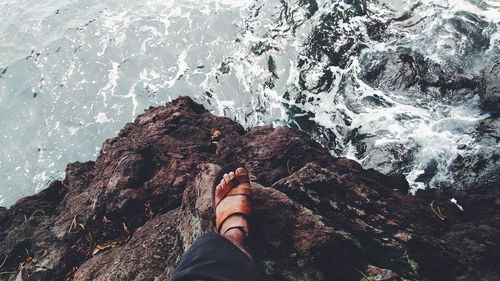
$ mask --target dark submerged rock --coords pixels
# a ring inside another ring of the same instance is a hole
[[[461,155],[454,159],[450,169],[454,178],[453,186],[445,186],[448,190],[457,189],[470,189],[485,188],[498,189],[500,186],[500,150],[498,149],[500,142],[500,114],[495,115],[482,121],[478,127],[475,146],[481,148],[471,153]]]
[[[484,78],[484,91],[480,92],[480,106],[482,109],[494,111],[500,111],[500,59],[497,59],[495,62],[485,68],[482,73]]]
[[[318,25],[314,27],[305,45],[307,48],[305,52],[306,56],[316,61],[323,61],[327,60],[329,64],[341,67],[346,67],[352,57],[359,53],[365,46],[362,40],[363,35],[360,31],[360,27],[349,28],[341,27],[341,23],[349,22],[356,17],[367,15],[366,0],[349,0],[347,5],[341,2],[335,3],[331,9],[330,13],[322,14]],[[305,63],[305,61],[300,61],[299,66]]]
[[[373,87],[398,96],[403,96],[440,99],[443,98],[451,102],[458,102],[471,97],[480,92],[481,86],[481,79],[472,75],[461,74],[460,67],[451,62],[448,64],[438,64],[416,52],[404,49],[397,49],[399,50],[386,52],[382,55],[377,53],[369,54],[363,59],[364,63],[363,71],[359,74],[363,80]]]
[[[55,182],[38,194],[20,199],[11,209],[0,208],[0,250],[2,263],[0,280],[166,280],[172,274],[178,261],[196,237],[213,229],[210,188],[216,173],[223,164],[237,160],[246,164],[254,182],[254,208],[252,249],[258,264],[270,280],[361,280],[362,274],[380,280],[499,280],[500,272],[496,263],[500,257],[500,239],[499,190],[491,188],[457,192],[455,196],[465,210],[461,211],[447,199],[440,198],[430,191],[420,191],[415,197],[401,194],[409,186],[404,178],[384,175],[373,170],[364,170],[356,161],[332,157],[325,149],[303,132],[288,128],[257,127],[247,132],[237,123],[227,118],[214,116],[187,97],[182,97],[164,106],[151,108],[123,128],[117,137],[104,142],[96,162],[68,164],[65,180]]]

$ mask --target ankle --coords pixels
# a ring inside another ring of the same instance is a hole
[[[228,240],[245,254],[249,259],[253,261],[253,259],[248,250],[246,244],[246,237],[244,233],[241,230],[237,229],[231,229],[222,235],[222,236]]]
[[[224,237],[234,243],[243,245],[246,237],[245,236],[241,230],[237,229],[230,229],[223,234]]]

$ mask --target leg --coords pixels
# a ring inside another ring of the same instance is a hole
[[[211,281],[254,281],[263,279],[248,250],[246,240],[249,234],[248,216],[251,210],[250,201],[251,194],[249,176],[245,169],[239,168],[234,171],[224,174],[219,183],[213,190],[214,208],[216,215],[216,227],[219,234],[214,233],[206,234],[196,240],[182,259],[170,281],[192,281],[196,280]]]
[[[209,233],[203,235],[196,240],[181,260],[175,272],[170,281],[193,281],[197,280],[210,281],[228,281],[232,280],[251,281],[263,280],[260,276],[259,270],[256,266],[249,258],[227,239],[220,235],[215,233]]]

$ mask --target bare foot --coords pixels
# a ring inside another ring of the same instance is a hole
[[[248,174],[245,169],[240,167],[236,171],[225,174],[215,189],[214,200],[214,206],[216,206],[216,217],[218,233],[230,241],[252,260],[252,258],[247,247],[247,240],[249,232],[248,216],[251,210],[249,197],[251,196],[250,189],[250,183]]]

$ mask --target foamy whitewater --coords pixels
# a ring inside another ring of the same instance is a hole
[[[41,190],[52,180],[63,177],[65,165],[69,162],[95,160],[103,141],[116,135],[117,131],[150,106],[162,105],[181,95],[188,95],[215,114],[231,117],[248,128],[257,125],[287,125],[304,130],[330,149],[333,155],[354,158],[370,169],[374,150],[393,146],[399,155],[408,155],[398,169],[405,174],[413,189],[433,187],[447,178],[448,166],[457,155],[481,149],[474,144],[473,136],[478,123],[490,115],[479,109],[477,95],[454,103],[444,99],[424,97],[417,99],[373,89],[359,77],[370,57],[403,47],[419,53],[437,63],[458,59],[466,65],[465,74],[476,75],[489,63],[500,56],[500,0],[438,0],[421,2],[398,0],[365,1],[368,14],[350,16],[348,20],[335,20],[336,25],[324,26],[325,17],[333,11],[346,15],[358,1],[299,0],[295,1],[225,0],[130,0],[126,1],[68,0],[3,0],[0,4],[0,184],[0,205],[9,206],[21,197]],[[481,38],[486,38],[486,47],[471,48],[469,34],[460,34],[451,22],[469,21],[468,15],[474,15],[481,23]],[[335,63],[314,55],[315,49],[326,47],[339,50],[354,41],[342,63]],[[374,20],[387,24],[384,40],[372,40],[367,34],[367,23]],[[316,46],[318,35],[329,33],[339,33],[328,46]],[[436,170],[431,179],[424,181],[418,179],[430,165]],[[367,152],[360,152],[352,137],[354,132],[362,142]],[[374,97],[381,102],[374,105],[363,102]],[[378,167],[381,172],[392,172],[388,169]],[[328,83],[324,82],[325,73],[329,76]]]

